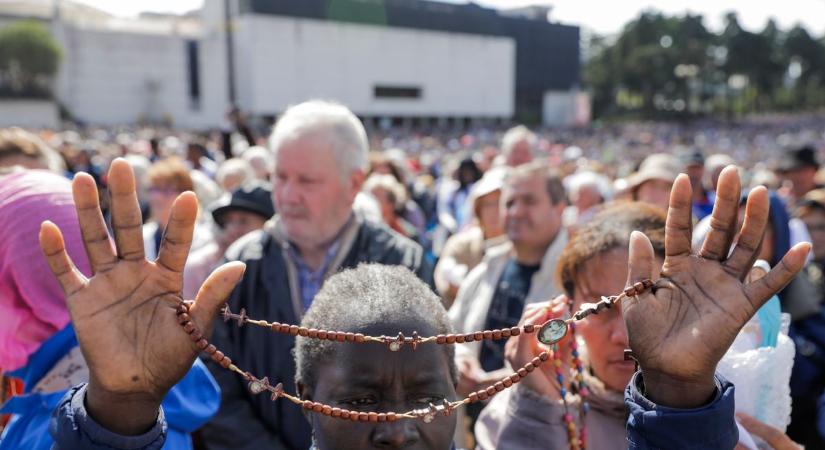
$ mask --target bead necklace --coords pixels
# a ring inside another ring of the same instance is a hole
[[[430,424],[438,415],[448,416],[459,407],[485,400],[517,383],[550,358],[550,352],[544,351],[513,373],[488,387],[474,392],[462,400],[452,402],[445,399],[439,404],[430,403],[429,407],[405,412],[388,412],[384,413],[353,411],[301,399],[286,392],[282,383],[272,386],[267,377],[259,378],[237,367],[231,359],[211,344],[191,320],[189,313],[191,302],[181,301],[177,307],[178,322],[199,350],[206,354],[219,365],[238,374],[247,381],[249,390],[254,394],[269,392],[272,401],[283,398],[310,411],[332,417],[355,422],[391,422],[401,419],[418,419]],[[382,336],[369,336],[358,333],[319,330],[287,324],[273,323],[249,318],[243,309],[237,314],[230,312],[228,305],[223,309],[222,316],[225,321],[235,320],[239,327],[246,324],[268,328],[277,333],[341,342],[365,343],[369,342],[386,344],[390,351],[398,351],[405,345],[410,345],[414,351],[418,345],[432,343],[443,345],[484,340],[497,340],[525,334],[537,333],[537,340],[546,345],[554,345],[566,335],[569,328],[574,329],[574,322],[613,306],[623,299],[640,295],[655,285],[651,280],[644,280],[627,288],[619,295],[602,298],[597,304],[586,303],[569,319],[552,319],[541,325],[529,324],[506,329],[488,330],[464,334],[448,334],[421,338],[415,331],[409,338],[400,333],[396,337]],[[583,386],[580,360],[576,359],[578,373],[576,380]],[[561,393],[567,393],[562,384]]]

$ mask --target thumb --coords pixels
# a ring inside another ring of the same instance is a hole
[[[246,267],[244,263],[238,261],[226,263],[213,271],[203,284],[199,290],[194,303],[190,309],[190,314],[199,324],[206,325],[211,324],[213,319],[219,310],[225,303],[232,291],[243,275]]]
[[[655,275],[655,259],[653,247],[647,236],[638,231],[633,231],[630,235],[627,286],[630,286],[645,279],[654,279]]]

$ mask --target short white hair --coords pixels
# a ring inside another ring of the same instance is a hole
[[[403,207],[407,200],[406,195],[406,190],[403,185],[396,180],[394,176],[383,174],[372,174],[366,181],[363,187],[363,191],[370,193],[376,189],[381,189],[386,191],[391,195],[391,199],[396,209],[399,209]]]
[[[330,141],[335,159],[342,171],[342,176],[347,176],[356,171],[360,170],[365,171],[368,165],[368,141],[366,131],[362,123],[348,108],[341,104],[333,102],[320,100],[312,100],[289,107],[277,122],[269,140],[270,147],[276,156],[278,151],[283,142],[295,139],[308,133],[323,134]]]
[[[254,179],[254,174],[251,166],[246,160],[239,158],[231,158],[221,163],[216,172],[215,178],[218,184],[223,187],[227,178],[231,177],[239,180],[238,185],[242,185],[250,180]]]
[[[584,171],[575,173],[564,180],[564,183],[571,198],[576,198],[582,189],[588,189],[595,190],[605,201],[609,201],[612,196],[612,189],[610,181],[606,176],[590,171]]]
[[[514,127],[513,127],[506,131],[502,138],[501,145],[502,152],[504,155],[508,155],[516,144],[522,141],[527,141],[532,154],[534,152],[537,141],[537,137],[530,129],[523,125],[519,125]]]

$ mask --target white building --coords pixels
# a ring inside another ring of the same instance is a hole
[[[290,105],[313,97],[340,101],[364,118],[447,120],[454,119],[508,120],[528,107],[536,116],[547,110],[546,97],[560,104],[571,104],[578,78],[578,29],[536,20],[502,15],[474,5],[450,5],[418,0],[388,0],[384,2],[359,2],[379,9],[379,22],[369,19],[374,11],[345,10],[349,17],[327,17],[324,0],[206,0],[202,11],[182,17],[155,16],[131,21],[116,18],[64,0],[58,13],[48,7],[52,0],[22,2],[25,14],[0,2],[0,24],[16,17],[38,17],[48,24],[65,51],[56,85],[56,97],[72,118],[88,124],[112,125],[142,122],[169,122],[182,128],[222,127],[225,111],[233,102],[250,116],[273,119]],[[557,52],[546,46],[562,43],[573,56],[571,64],[558,64]],[[566,33],[565,38],[536,46],[537,36],[557,29]],[[571,75],[558,84],[559,67],[575,66]],[[15,117],[6,107],[0,125]],[[536,76],[532,70],[547,71],[547,77]],[[547,58],[535,58],[538,49],[547,54]],[[565,116],[555,107],[553,117]]]

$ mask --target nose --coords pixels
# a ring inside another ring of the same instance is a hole
[[[416,424],[414,420],[399,420],[394,422],[386,422],[377,424],[373,433],[373,444],[376,448],[387,449],[400,449],[409,447],[419,442],[420,436]]]
[[[629,345],[629,341],[628,339],[626,326],[621,313],[617,313],[611,322],[610,339],[612,343],[622,346],[626,349]]]

